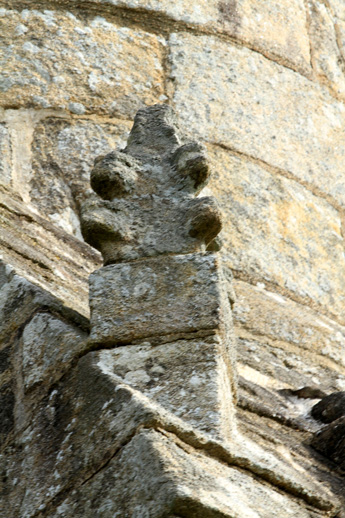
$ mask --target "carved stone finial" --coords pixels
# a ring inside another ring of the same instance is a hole
[[[203,147],[196,143],[185,142],[180,134],[171,108],[163,104],[138,111],[126,148],[96,159],[90,182],[97,195],[83,206],[82,228],[85,239],[102,252],[106,264],[90,276],[90,330],[89,343],[92,348],[103,349],[102,357],[108,371],[185,420],[216,437],[230,437],[235,428],[234,415],[234,400],[236,392],[235,347],[231,310],[220,256],[209,251],[205,253],[207,245],[215,238],[221,227],[220,213],[215,200],[209,197],[196,197],[209,178],[209,169]]]
[[[209,170],[205,150],[200,144],[192,142],[185,143],[179,132],[173,111],[168,105],[156,105],[139,111],[135,118],[126,149],[122,151],[116,151],[96,159],[91,175],[91,186],[98,195],[86,202],[82,208],[82,230],[85,240],[100,251],[106,264],[165,254],[174,254],[204,251],[209,243],[214,239],[221,229],[221,218],[219,209],[215,199],[208,197],[194,198],[208,182]]]

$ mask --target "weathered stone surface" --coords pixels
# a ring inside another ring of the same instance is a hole
[[[335,16],[339,17],[340,19],[345,20],[345,6],[342,0],[328,0],[328,2],[332,9]]]
[[[276,59],[293,68],[303,73],[310,73],[310,64],[309,41],[307,28],[305,7],[303,2],[299,0],[289,1],[284,0],[278,3],[264,2],[257,2],[253,0],[224,0],[216,3],[219,11],[220,26],[224,32],[264,53],[272,59]]]
[[[225,226],[228,230],[222,237],[224,245],[222,252],[225,265],[255,280],[273,283],[296,294],[300,299],[315,302],[330,313],[341,315],[345,304],[343,289],[345,281],[345,264],[340,214],[328,203],[312,194],[296,182],[271,173],[254,163],[245,160],[221,149],[212,146],[210,153],[212,166],[216,173],[210,185],[218,200],[225,218]]]
[[[218,336],[194,340],[183,340],[157,346],[146,344],[122,347],[99,353],[99,362],[109,374],[113,373],[120,377],[126,383],[158,403],[163,407],[200,430],[220,440],[231,440],[235,427],[233,401],[234,397],[233,390],[236,366],[233,356],[236,349],[235,336],[232,342],[230,336],[226,344]]]
[[[4,53],[1,63],[2,72],[0,77],[1,105],[7,107],[61,108],[79,115],[92,112],[132,116],[137,109],[144,104],[151,104],[163,95],[162,64],[162,45],[159,38],[143,31],[126,28],[109,22],[100,16],[80,17],[68,12],[46,10],[42,11],[24,9],[22,12],[1,8],[0,15],[2,42]]]
[[[11,146],[9,133],[7,128],[4,124],[0,124],[0,183],[5,184],[9,184],[11,180],[11,165],[12,167],[11,158]]]
[[[324,423],[330,423],[342,417],[345,417],[345,391],[340,392],[335,392],[325,397],[314,406],[313,407],[311,412],[313,417],[318,420]]]
[[[314,436],[310,444],[320,453],[340,466],[345,471],[345,417],[341,417],[324,427],[318,432]]]
[[[23,374],[24,389],[28,390],[37,384],[49,380],[50,385],[57,380],[67,368],[70,364],[72,359],[77,357],[81,353],[85,351],[86,345],[87,334],[81,330],[64,321],[46,313],[37,313],[24,328],[22,336]]]
[[[345,387],[345,375],[337,371],[330,366],[324,365],[312,354],[308,354],[295,348],[284,347],[284,344],[272,342],[264,337],[238,337],[238,356],[240,360],[238,364],[238,372],[240,376],[249,382],[280,395],[287,396],[288,407],[296,405],[301,409],[294,408],[298,415],[310,415],[311,407],[318,402],[319,397],[310,397],[306,398],[298,396],[298,390],[309,389],[319,390],[324,393]],[[313,399],[312,404],[307,401]],[[261,398],[257,398],[258,403]]]
[[[192,0],[187,4],[182,0],[171,2],[164,0],[92,0],[93,4],[107,8],[111,6],[128,9],[133,9],[132,16],[135,20],[142,20],[145,14],[149,22],[155,15],[168,17],[165,21],[165,25],[172,21],[181,22],[195,28],[228,35],[269,55],[304,73],[309,72],[310,67],[309,58],[309,43],[306,25],[306,16],[304,4],[301,0],[284,0],[274,5],[269,2],[257,2],[253,0],[226,0],[222,1],[214,0],[201,3],[196,0]]]
[[[247,473],[220,463],[201,453],[191,449],[185,449],[183,444],[173,436],[150,430],[142,430],[121,451],[113,460],[90,481],[60,504],[51,518],[56,518],[62,514],[67,518],[74,516],[76,512],[86,518],[91,517],[101,509],[106,517],[118,512],[123,516],[149,516],[153,518],[162,518],[172,513],[185,518],[195,518],[203,516],[210,518],[230,517],[237,518],[270,518],[277,513],[283,518],[293,516],[308,518],[320,516],[317,512],[307,510],[305,506],[277,492],[271,487],[249,477]],[[90,500],[90,494],[95,495]]]
[[[138,111],[125,149],[97,158],[91,174],[91,186],[100,198],[95,196],[82,205],[81,218],[83,235],[88,243],[101,251],[105,264],[165,254],[173,254],[205,251],[206,247],[217,235],[221,228],[221,216],[215,199],[207,197],[193,199],[208,181],[209,170],[204,148],[194,141],[185,143],[178,129],[176,116],[168,105],[156,105]]]
[[[309,308],[293,302],[285,297],[267,290],[261,285],[255,287],[240,281],[235,281],[235,286],[237,298],[233,314],[237,334],[245,339],[247,335],[249,340],[257,338],[261,342],[271,343],[271,347],[280,346],[286,349],[286,368],[291,367],[290,377],[296,387],[300,385],[297,374],[304,372],[307,376],[303,383],[311,385],[313,377],[326,388],[344,390],[344,363],[345,333],[344,328],[332,320],[322,316]],[[274,369],[273,358],[258,358],[256,366],[266,371],[274,378],[280,379],[279,372]],[[260,348],[265,346],[258,344],[252,352],[248,351],[248,361],[251,356],[255,365],[255,355],[261,355]],[[316,375],[318,370],[316,365],[321,365],[323,356],[325,373]]]
[[[326,3],[319,2],[319,1],[312,0],[308,2],[310,22],[310,31],[312,54],[312,63],[321,83],[325,83],[337,95],[345,97],[345,81],[343,57],[339,48],[337,40],[337,35],[332,14]]]
[[[247,49],[235,47],[208,36],[194,36],[189,34],[175,33],[170,38],[171,77],[174,86],[173,103],[180,114],[181,122],[193,136],[230,147],[283,169],[335,199],[337,203],[344,205],[345,200],[344,177],[345,150],[342,144],[345,132],[345,112],[343,104],[335,100],[323,89],[299,75]]]
[[[87,355],[78,362],[76,369],[52,390],[40,404],[35,416],[30,421],[18,440],[23,449],[24,460],[21,465],[20,482],[12,484],[13,479],[11,459],[5,471],[12,475],[5,487],[7,499],[16,516],[28,518],[42,511],[42,516],[53,516],[51,503],[55,509],[55,496],[63,496],[67,488],[88,488],[88,479],[97,480],[96,472],[107,473],[105,467],[121,456],[124,447],[142,428],[155,429],[176,435],[181,452],[186,451],[186,465],[193,466],[196,457],[204,459],[206,485],[210,484],[210,478],[225,475],[220,487],[229,487],[220,498],[226,500],[232,492],[232,484],[237,485],[231,476],[227,480],[227,472],[237,466],[244,471],[243,476],[248,482],[247,491],[253,481],[252,474],[290,493],[301,497],[301,502],[307,502],[319,509],[332,510],[337,506],[326,489],[307,477],[305,472],[296,470],[293,462],[278,458],[251,441],[235,434],[231,443],[220,443],[194,429],[136,390],[130,387],[111,371],[103,353],[95,352]],[[187,477],[182,475],[185,468],[184,463],[177,471],[174,485],[192,484],[194,502],[204,501],[204,491],[196,489],[204,478],[197,468],[187,468]],[[118,506],[110,508],[112,513],[119,510],[124,515],[121,491],[113,498],[111,491],[116,489],[112,475],[108,478],[112,489],[109,494],[94,487],[88,494],[88,501],[102,501],[106,511],[108,505]],[[155,494],[150,492],[151,484],[146,478],[150,466],[144,466],[135,472],[151,496],[149,500],[154,506]],[[72,492],[71,497],[76,506],[74,498],[84,506],[84,496]],[[163,465],[176,455],[164,455]],[[164,501],[168,501],[167,487],[163,487]],[[160,486],[164,476],[161,471],[157,479]],[[121,481],[128,480],[121,470]],[[132,463],[141,456],[132,455]],[[253,502],[259,496],[254,489]],[[208,452],[206,458],[200,450]],[[25,483],[25,495],[21,492]],[[292,499],[282,497],[284,502]],[[259,480],[258,487],[263,487]],[[56,501],[61,505],[61,498]],[[126,472],[131,472],[128,466]]]
[[[227,297],[225,283],[220,265],[220,258],[211,253],[205,254],[191,254],[175,256],[163,256],[130,263],[122,263],[101,268],[90,276],[90,290],[91,328],[90,341],[95,344],[112,345],[139,342],[146,340],[152,343],[159,343],[197,336],[211,335],[217,332],[224,333],[231,325],[231,317]]]
[[[95,157],[109,152],[115,147],[125,147],[126,137],[129,130],[128,122],[118,120],[114,120],[108,123],[97,123],[91,120],[69,120],[55,117],[51,117],[40,122],[35,128],[32,146],[33,156],[32,174],[30,195],[31,201],[43,217],[47,217],[55,224],[82,239],[79,218],[79,205],[88,195],[91,168]]]
[[[4,263],[11,264],[19,275],[42,288],[55,296],[67,306],[84,315],[89,315],[87,277],[90,272],[100,265],[100,259],[99,254],[88,246],[59,229],[46,220],[38,216],[25,206],[13,191],[0,187],[0,213],[2,229],[0,238],[1,250],[1,256]]]
[[[281,295],[270,291],[261,284],[256,287],[238,280],[234,282],[237,297],[233,313],[235,324],[239,329],[244,329],[255,335],[264,336],[276,342],[284,342],[305,350],[314,355],[321,355],[332,360],[338,364],[340,369],[344,367],[345,337],[345,329],[335,321],[323,316],[307,307],[296,303]]]

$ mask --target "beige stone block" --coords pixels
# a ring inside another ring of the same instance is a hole
[[[305,6],[303,1],[299,0],[274,2],[251,0],[223,0],[215,3],[219,11],[219,29],[250,46],[252,46],[271,58],[279,61],[290,67],[297,69],[300,73],[309,74],[311,70],[310,65],[310,53]]]
[[[99,363],[110,375],[115,374],[127,384],[158,403],[166,410],[176,415],[194,427],[220,440],[231,440],[235,429],[234,410],[234,395],[231,388],[234,384],[235,353],[236,349],[235,336],[231,335],[226,342],[217,336],[192,340],[183,340],[155,346],[147,344],[133,345],[115,348],[110,351],[104,350],[99,352]]]
[[[343,250],[344,242],[341,230],[341,220],[338,212],[324,200],[315,196],[296,182],[267,171],[255,163],[247,161],[217,147],[210,147],[210,156],[215,173],[212,178],[210,185],[220,204],[225,220],[223,237],[224,245],[222,252],[224,263],[242,275],[251,277],[255,281],[272,283],[292,292],[301,300],[323,307],[324,311],[332,313],[342,320],[345,304],[343,288],[345,281],[345,262]]]
[[[7,128],[4,124],[0,124],[0,183],[5,184],[10,184],[12,175],[11,145],[10,136]]]
[[[345,149],[343,145],[345,133],[345,108],[322,88],[290,70],[275,63],[245,48],[238,48],[209,36],[198,37],[188,34],[173,34],[170,41],[171,76],[174,82],[173,104],[179,113],[181,124],[190,129],[191,135],[232,148],[285,170],[299,179],[333,198],[342,206],[345,202]]]
[[[25,9],[21,12],[7,9],[0,9],[0,30],[3,53],[0,81],[1,105],[13,107],[60,108],[81,115],[92,112],[133,116],[137,109],[146,104],[153,104],[163,95],[162,44],[158,37],[143,31],[119,26],[95,14],[88,17],[79,17],[73,13],[48,10],[41,11]]]
[[[31,202],[44,218],[48,218],[55,224],[82,240],[79,218],[79,204],[87,197],[90,190],[90,173],[95,158],[101,154],[108,153],[117,147],[125,147],[126,137],[129,130],[128,122],[115,119],[108,123],[95,122],[90,120],[70,120],[53,117],[41,121],[35,128],[32,145],[32,175],[30,183],[30,196]]]
[[[300,350],[301,358],[305,351],[315,355],[314,362],[318,362],[316,354],[334,361],[338,364],[339,370],[343,370],[345,366],[345,328],[336,322],[305,306],[298,304],[284,296],[270,291],[261,285],[255,286],[236,280],[235,287],[237,298],[233,311],[235,326],[247,331],[254,336],[265,337],[275,342],[289,344]],[[309,359],[307,365],[313,360]]]
[[[345,94],[345,81],[343,59],[338,45],[337,36],[331,9],[330,11],[326,4],[313,0],[308,2],[309,16],[310,21],[309,25],[312,53],[312,63],[320,81],[328,86],[334,94],[344,98]]]
[[[197,29],[201,29],[228,35],[247,44],[304,73],[310,73],[309,41],[306,24],[306,14],[303,0],[283,0],[274,3],[265,1],[249,0],[211,0],[203,2],[196,0],[188,2],[181,0],[172,2],[168,0],[92,0],[92,3],[101,6],[124,8],[133,10],[132,16],[135,20],[142,21],[145,13],[149,21],[154,16],[164,15],[172,21],[178,21]],[[136,9],[141,9],[137,14]]]
[[[90,342],[97,344],[128,344],[145,340],[154,343],[173,341],[180,338],[212,335],[216,332],[223,334],[231,327],[231,317],[225,282],[220,265],[220,258],[211,253],[161,256],[128,263],[113,264],[99,269],[90,276],[90,296],[91,324]]]
[[[344,0],[328,0],[328,2],[335,16],[345,21],[345,5],[343,1]]]

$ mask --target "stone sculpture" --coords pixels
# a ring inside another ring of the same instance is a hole
[[[206,431],[221,436],[229,436],[233,428],[233,401],[235,390],[234,360],[235,340],[232,333],[231,313],[219,256],[206,250],[221,228],[221,214],[213,197],[196,197],[207,183],[210,173],[204,148],[197,143],[185,141],[180,132],[172,109],[166,105],[157,105],[138,111],[125,149],[97,158],[91,176],[91,186],[98,195],[85,203],[82,210],[82,229],[85,239],[102,253],[106,265],[90,276],[91,340],[92,347],[131,346],[131,355],[122,348],[114,351],[114,369],[146,394],[154,394],[156,399]],[[144,366],[152,363],[150,371]]]

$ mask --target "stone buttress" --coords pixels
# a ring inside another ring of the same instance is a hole
[[[91,176],[91,185],[97,195],[84,204],[82,211],[82,230],[86,241],[101,251],[105,265],[90,276],[91,338],[92,348],[112,348],[104,354],[109,369],[129,384],[188,422],[218,438],[230,438],[234,425],[234,407],[235,381],[234,366],[235,344],[230,306],[219,254],[206,251],[221,229],[221,215],[214,197],[197,197],[209,179],[209,169],[204,148],[195,142],[185,142],[179,131],[173,112],[167,105],[156,105],[138,112],[125,149],[97,158]]]

